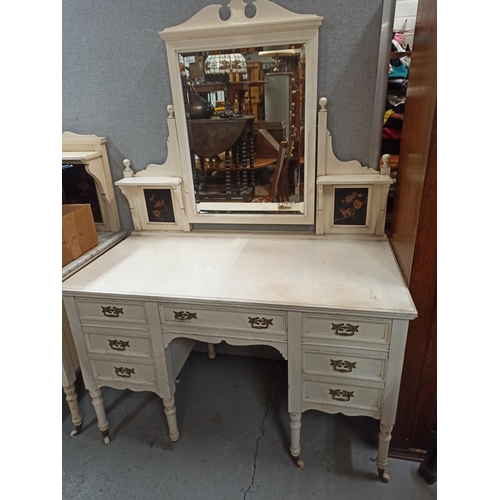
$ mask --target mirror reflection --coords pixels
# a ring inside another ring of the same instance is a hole
[[[178,54],[183,91],[197,213],[244,213],[248,212],[275,213],[304,213],[304,143],[305,47],[299,43],[286,45],[254,47]]]

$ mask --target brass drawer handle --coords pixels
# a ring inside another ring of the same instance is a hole
[[[124,351],[126,347],[130,347],[129,342],[130,341],[114,340],[108,339],[109,345],[111,349],[119,351]]]
[[[176,320],[186,320],[197,319],[197,313],[193,313],[186,311],[185,312],[183,311],[178,312],[174,311],[174,316]]]
[[[334,370],[340,372],[352,372],[353,369],[356,369],[356,362],[352,362],[340,360],[330,360]]]
[[[124,308],[119,308],[111,306],[106,306],[108,307],[101,306],[103,315],[107,317],[113,317],[115,318],[119,316],[119,314],[124,314],[123,309]]]
[[[132,374],[135,374],[135,369],[128,368],[124,367],[114,367],[115,371],[115,374],[120,377],[126,378],[130,378]]]
[[[339,401],[350,401],[351,398],[354,397],[354,391],[349,391],[337,389],[335,390],[330,389],[329,392],[333,399]]]
[[[266,329],[270,326],[273,326],[273,318],[269,319],[256,317],[254,318],[248,317],[249,323],[250,323],[252,328],[259,329]]]
[[[355,332],[359,332],[358,327],[359,329],[359,325],[353,325],[341,323],[342,324],[336,324],[332,323],[332,331],[333,329],[336,335],[345,336],[350,336],[354,335]]]

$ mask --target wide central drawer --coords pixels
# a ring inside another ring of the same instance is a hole
[[[145,304],[140,302],[110,300],[104,299],[80,299],[76,300],[76,305],[81,324],[113,324],[126,323],[140,325],[148,325]]]
[[[231,331],[278,334],[286,336],[286,314],[282,312],[248,309],[211,308],[194,306],[183,306],[160,304],[160,314],[163,330],[167,332],[180,331],[187,327],[190,329],[197,328]]]
[[[322,341],[329,341],[326,343],[332,343],[348,345],[352,342],[358,342],[374,344],[378,344],[382,347],[387,348],[390,341],[391,321],[386,320],[370,319],[332,315],[320,315],[306,314],[303,320],[303,343],[322,343]]]

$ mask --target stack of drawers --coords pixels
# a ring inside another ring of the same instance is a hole
[[[391,331],[391,321],[383,320],[369,320],[352,317],[306,314],[303,318],[302,357],[302,411],[314,409],[331,413],[341,412],[347,415],[364,415],[380,418],[382,410],[389,352]]]
[[[137,390],[147,390],[159,394],[158,383],[145,304],[140,302],[109,300],[77,299],[76,308],[85,344],[88,360],[95,383],[99,387],[104,385],[114,387],[119,389],[126,388]]]

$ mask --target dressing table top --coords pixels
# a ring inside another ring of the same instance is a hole
[[[355,313],[369,312],[375,316],[385,316],[413,319],[416,315],[416,310],[388,242],[341,239],[336,240],[293,235],[202,234],[191,233],[182,235],[173,234],[129,237],[63,283],[63,295],[109,294],[133,298],[142,297],[162,300],[209,301],[254,304],[292,309],[324,309]]]

